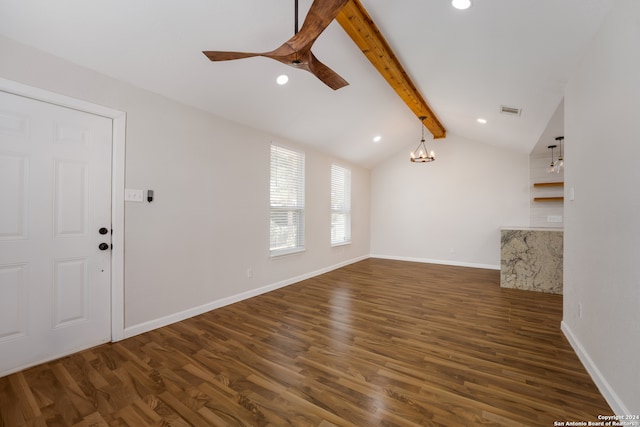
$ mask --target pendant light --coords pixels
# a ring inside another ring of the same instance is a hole
[[[551,149],[551,162],[549,166],[546,171],[548,173],[552,173],[556,172],[555,164],[554,159],[553,150],[558,146],[556,145],[550,145],[546,148]]]
[[[564,139],[563,135],[555,138],[556,141],[558,141],[560,149],[559,154],[559,156],[555,163],[554,162],[555,173],[560,173],[560,171],[564,168],[563,151],[562,144]]]
[[[421,140],[418,146],[411,154],[410,161],[413,162],[422,163],[431,162],[435,160],[435,155],[433,151],[428,151],[425,144],[424,131],[424,121],[426,118],[426,116],[420,116],[422,135]]]

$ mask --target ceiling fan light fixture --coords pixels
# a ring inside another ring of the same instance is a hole
[[[457,9],[461,10],[465,10],[469,8],[471,5],[471,0],[452,0],[452,6]]]

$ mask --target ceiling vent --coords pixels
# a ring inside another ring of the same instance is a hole
[[[522,110],[518,108],[510,107],[502,105],[500,107],[500,112],[504,114],[516,116],[520,116]]]

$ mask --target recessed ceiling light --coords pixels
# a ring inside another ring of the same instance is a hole
[[[285,85],[288,81],[289,80],[288,76],[283,74],[283,75],[278,76],[276,80],[279,85]]]
[[[487,123],[487,120],[483,118],[478,118],[477,121],[478,123],[485,124]]]
[[[382,137],[380,135],[376,135],[373,139],[374,143],[375,141],[376,143],[381,141]]]
[[[469,0],[452,0],[452,4],[456,9],[463,10],[468,9],[471,5],[471,1]]]

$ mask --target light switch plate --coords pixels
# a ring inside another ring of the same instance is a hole
[[[125,201],[138,202],[142,202],[143,200],[143,190],[133,189],[125,189]]]

